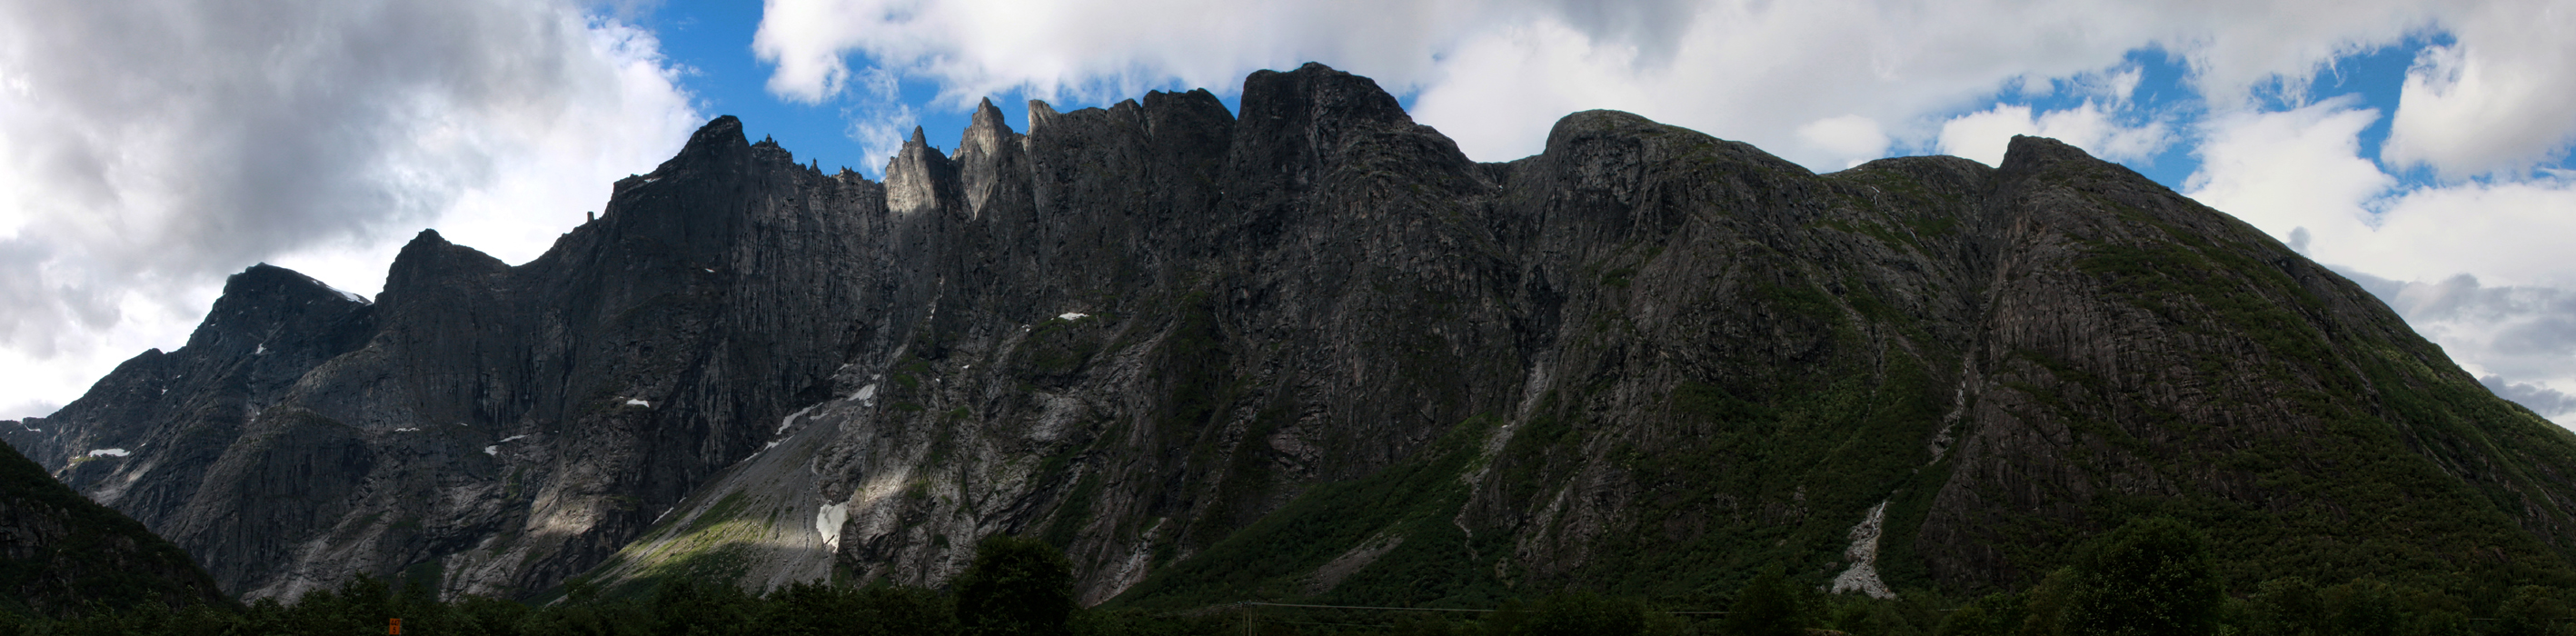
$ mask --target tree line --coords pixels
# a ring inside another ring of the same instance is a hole
[[[1393,636],[1815,636],[2062,636],[2236,635],[2249,636],[2576,636],[2568,590],[2527,585],[2486,600],[2365,579],[2323,586],[2295,577],[2265,581],[2249,594],[2233,597],[2222,592],[2204,536],[2182,522],[2157,517],[2135,522],[2087,543],[2070,563],[2027,590],[1954,601],[1919,591],[1891,600],[1835,596],[1795,583],[1776,569],[1759,574],[1735,593],[1724,611],[1658,611],[1643,600],[1576,591],[1510,603],[1490,612],[1413,612],[1363,608],[1237,605],[1178,612],[1082,608],[1075,602],[1071,566],[1059,550],[1040,540],[995,536],[978,543],[972,564],[943,591],[901,586],[799,583],[754,596],[733,586],[671,581],[640,599],[604,600],[589,585],[570,584],[563,600],[541,606],[477,596],[445,601],[425,585],[397,585],[363,575],[335,589],[312,591],[290,604],[264,599],[242,606],[97,608],[65,617],[0,613],[0,636],[348,636],[387,633],[389,618],[401,618],[403,636],[1118,636],[1383,634]]]

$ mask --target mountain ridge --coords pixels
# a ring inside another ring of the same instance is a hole
[[[35,432],[0,432],[41,461],[109,441],[156,450],[62,474],[192,549],[229,591],[288,597],[352,573],[419,573],[452,593],[536,594],[577,574],[620,587],[689,575],[766,587],[827,576],[933,585],[958,571],[974,538],[999,531],[1041,536],[1069,549],[1086,603],[1302,598],[1452,603],[1565,585],[1656,595],[1717,594],[1764,562],[1818,582],[1869,570],[1891,587],[2013,588],[2048,572],[2078,539],[2140,514],[2178,515],[2210,527],[2239,584],[2256,572],[2563,580],[2576,542],[2576,439],[2477,385],[2372,296],[2248,226],[2059,141],[2017,137],[1997,168],[1953,157],[1893,158],[1822,176],[1751,147],[1613,111],[1576,112],[1557,123],[1542,154],[1509,163],[1473,163],[1367,79],[1314,65],[1247,77],[1240,118],[1202,89],[1062,113],[1033,101],[1026,134],[982,103],[952,157],[915,134],[889,162],[883,183],[813,170],[719,116],[652,173],[619,180],[604,214],[516,268],[425,231],[402,251],[376,303],[309,298],[336,318],[239,325],[208,318],[209,347],[141,355]],[[235,333],[324,332],[265,367]],[[303,470],[294,510],[263,502],[256,470]],[[165,387],[217,408],[191,409],[118,398]],[[179,385],[152,360],[189,356],[202,385]],[[1858,526],[1880,528],[1871,551],[1852,544]]]

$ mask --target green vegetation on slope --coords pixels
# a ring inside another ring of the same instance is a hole
[[[68,614],[154,604],[178,605],[199,602],[224,602],[213,581],[184,551],[146,530],[140,523],[86,499],[6,444],[0,444],[0,613]]]
[[[1337,607],[1229,604],[1152,610],[1072,607],[1070,567],[1060,553],[1036,540],[1000,536],[986,541],[952,590],[806,583],[755,596],[730,587],[674,578],[647,597],[609,601],[579,586],[564,601],[540,607],[480,597],[440,601],[423,585],[394,586],[366,576],[285,604],[265,600],[245,608],[194,606],[173,610],[156,603],[73,618],[29,618],[0,612],[0,636],[180,635],[317,636],[381,633],[390,619],[401,618],[405,634],[477,636],[824,636],[972,636],[980,634],[1054,634],[1064,636],[1157,636],[1255,634],[1274,636],[1804,636],[1823,630],[1856,636],[2025,636],[2300,635],[2517,636],[2567,633],[2576,614],[2576,590],[2528,586],[2474,596],[2453,595],[2363,578],[2322,586],[2298,577],[2273,578],[2246,595],[2219,595],[2208,544],[2197,529],[2172,518],[2142,519],[2079,545],[2080,557],[2032,589],[1963,600],[1920,591],[1892,601],[1827,595],[1771,566],[1702,606],[1673,606],[1579,590],[1507,598],[1457,611],[1420,611],[1358,598]]]

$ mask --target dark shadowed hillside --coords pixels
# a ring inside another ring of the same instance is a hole
[[[151,534],[139,523],[97,504],[50,478],[43,469],[12,449],[0,448],[0,612],[53,616],[122,609],[148,604],[176,607],[204,604],[224,605],[230,602],[183,550]]]

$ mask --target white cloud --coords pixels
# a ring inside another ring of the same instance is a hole
[[[1010,88],[1025,88],[1040,98],[1065,94],[1124,97],[1176,79],[1188,85],[1225,88],[1254,68],[1291,67],[1309,58],[1370,69],[1379,80],[1404,85],[1426,77],[1438,46],[1504,18],[1532,11],[1534,3],[1433,0],[1398,2],[1259,0],[1232,2],[1097,0],[1033,3],[997,0],[768,0],[752,47],[764,59],[777,64],[768,88],[782,97],[813,103],[840,92],[854,74],[843,55],[854,50],[885,66],[941,80],[945,97],[959,106]],[[1612,31],[1650,35],[1668,21],[1654,14],[1682,3],[1638,2],[1573,11]]]
[[[2359,107],[2349,99],[2327,101],[2287,111],[2266,113],[2240,112],[2216,116],[2201,123],[2202,142],[2195,152],[2202,162],[2200,170],[2185,182],[2185,194],[2215,208],[2229,212],[2277,237],[2288,238],[2295,229],[2308,229],[2310,257],[2329,263],[2353,263],[2374,229],[2366,204],[2389,190],[2397,182],[2359,154],[2358,134],[2379,117],[2377,111]]]
[[[2197,151],[2203,166],[2186,184],[2186,194],[2285,239],[2302,227],[2309,233],[2308,252],[2314,259],[2400,280],[2441,280],[2463,272],[2506,284],[2576,288],[2576,261],[2560,257],[2567,237],[2576,236],[2576,180],[2561,178],[2502,180],[2396,189],[2397,179],[2360,154],[2359,133],[2380,116],[2347,100],[2331,100],[2289,111],[2224,115],[2204,122],[2205,141]]]
[[[2150,158],[2176,140],[2162,121],[2151,121],[2133,126],[2124,125],[2097,104],[2089,101],[2075,108],[2035,113],[2029,106],[2000,104],[1986,111],[1957,116],[1942,124],[1936,143],[1940,152],[2000,166],[2012,135],[2027,135],[2054,138],[2083,149],[2096,156],[2117,161],[2142,161]]]
[[[2576,95],[2576,44],[2576,7],[2562,0],[2506,0],[2468,5],[2448,24],[2456,38],[2454,45],[2427,47],[2409,72],[2382,156],[2401,165],[2430,165],[2448,177],[2462,177],[2494,171],[2515,171],[2562,154],[2570,141],[2576,141],[2576,109],[2569,108],[2569,96]]]
[[[2446,353],[2493,391],[2565,426],[2576,425],[2576,359],[2576,292],[2547,287],[2485,286],[2475,277],[2463,274],[2434,281],[2397,281],[2348,270],[2343,272],[2383,299],[2423,335],[2442,346]]]
[[[1812,146],[1827,152],[1845,157],[1845,167],[1855,166],[1863,162],[1885,156],[1890,140],[1874,120],[1856,114],[1811,121],[1797,129],[1798,136]]]
[[[189,0],[0,4],[0,137],[0,258],[9,268],[0,296],[0,402],[34,408],[71,399],[118,362],[146,348],[179,346],[228,274],[264,260],[299,268],[342,288],[373,294],[398,243],[425,226],[509,260],[526,260],[604,201],[611,181],[666,158],[699,122],[649,33],[588,16],[568,1],[515,0],[223,3]]]
[[[912,132],[918,128],[919,117],[909,104],[897,104],[890,107],[870,107],[866,116],[851,117],[846,136],[861,143],[862,156],[892,158],[910,138]],[[867,173],[882,178],[884,166],[869,165],[858,168]]]
[[[2143,69],[2133,64],[2104,72],[2082,74],[2073,79],[2072,83],[2079,93],[2090,97],[2099,102],[2120,107],[2129,103],[2143,79]]]
[[[842,93],[855,76],[878,69],[933,81],[954,106],[1017,88],[1037,97],[1105,101],[1155,87],[1206,87],[1228,93],[1245,73],[1315,60],[1375,78],[1391,90],[1416,97],[1415,117],[1452,135],[1473,158],[1499,161],[1536,153],[1553,121],[1574,109],[1615,108],[1757,145],[1815,168],[1840,168],[1851,157],[1797,132],[1825,112],[1868,118],[1897,144],[1931,141],[1944,118],[2012,86],[2051,86],[2060,82],[2113,108],[2123,107],[2143,75],[2123,57],[2142,48],[2172,51],[2193,68],[2192,83],[2233,111],[2259,90],[2299,94],[2308,76],[2343,55],[2395,42],[2445,18],[2447,4],[2412,0],[2287,0],[2166,5],[2107,0],[2051,3],[1980,0],[1929,5],[1892,0],[1591,2],[1583,0],[1427,0],[1210,2],[1073,0],[1032,5],[994,0],[770,0],[753,48],[776,66],[769,89],[786,98],[814,102]]]
[[[2330,264],[2376,293],[2423,335],[2499,393],[2565,425],[2576,425],[2563,395],[2576,391],[2576,290],[2576,263],[2559,256],[2567,237],[2576,235],[2576,180],[2553,178],[2396,188],[2398,181],[2360,154],[2359,134],[2380,116],[2347,100],[2331,100],[2288,111],[2223,115],[2206,122],[2201,171],[2191,177],[2188,195],[2300,246],[2311,258]]]

